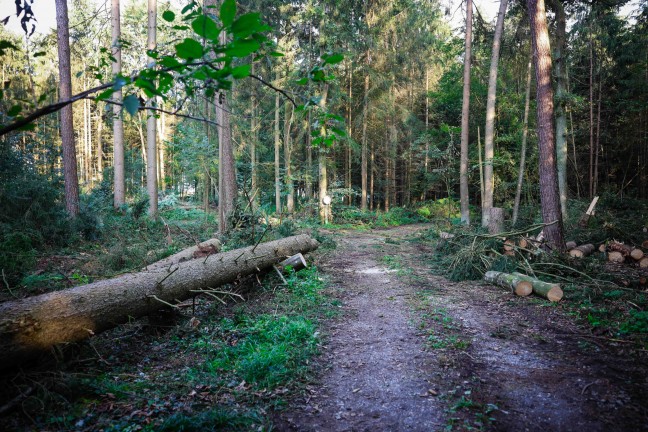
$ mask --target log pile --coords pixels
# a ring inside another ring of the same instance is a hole
[[[632,264],[637,263],[639,267],[644,268],[648,267],[648,260],[643,250],[639,247],[633,247],[617,241],[613,241],[606,244],[605,250],[607,253],[607,258],[609,262],[616,263],[625,263]]]
[[[550,283],[519,273],[514,273],[510,274],[501,272],[489,271],[484,276],[484,280],[490,283],[498,285],[509,289],[515,294],[519,296],[526,296],[533,293],[546,299],[552,302],[557,302],[561,300],[563,296],[563,292],[559,284]]]
[[[52,348],[58,344],[76,342],[135,318],[154,313],[162,307],[171,307],[184,300],[202,293],[207,294],[216,287],[236,281],[238,278],[256,273],[298,253],[305,253],[316,249],[319,242],[305,235],[300,235],[214,255],[212,248],[203,246],[191,252],[192,259],[185,262],[164,260],[164,265],[153,264],[146,270],[65,290],[52,292],[19,300],[0,303],[0,369],[18,364]]]

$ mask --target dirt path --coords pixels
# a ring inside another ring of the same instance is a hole
[[[293,401],[291,409],[280,414],[276,422],[277,430],[324,431],[420,431],[453,430],[559,431],[648,430],[648,377],[646,363],[625,355],[621,346],[605,345],[574,325],[560,308],[544,302],[512,297],[501,289],[476,283],[453,283],[430,273],[425,264],[431,249],[423,243],[410,241],[423,227],[409,226],[388,230],[365,232],[345,232],[337,238],[338,248],[320,263],[320,267],[342,293],[346,315],[327,330],[329,344],[323,348],[321,383],[306,396]]]

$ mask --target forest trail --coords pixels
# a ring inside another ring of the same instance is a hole
[[[511,296],[507,291],[475,282],[452,282],[431,273],[425,264],[432,258],[430,245],[415,239],[424,227],[416,225],[368,232],[344,231],[336,239],[338,247],[318,264],[341,294],[346,313],[326,330],[328,343],[322,348],[320,381],[292,401],[290,409],[274,418],[277,430],[322,431],[415,431],[457,430],[560,431],[648,430],[648,382],[645,363],[626,355],[621,346],[608,343],[574,324],[560,307],[541,300]]]

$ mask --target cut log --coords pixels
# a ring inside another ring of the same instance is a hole
[[[440,233],[439,231],[439,238],[444,239],[450,239],[455,237],[455,235],[454,234],[441,231]]]
[[[593,199],[584,215],[583,215],[579,221],[579,225],[583,227],[587,226],[588,223],[591,216],[595,213],[595,209],[597,202],[599,198],[600,197],[596,196]]]
[[[298,253],[277,264],[277,268],[282,271],[287,267],[290,266],[295,272],[305,268],[308,266],[306,261],[304,257],[301,253]]]
[[[608,253],[608,260],[609,262],[618,263],[622,263],[626,260],[624,256],[621,252],[617,251],[613,251]]]
[[[644,240],[642,243],[642,248],[647,249],[648,249],[648,240]]]
[[[641,260],[644,256],[644,252],[640,249],[638,248],[634,248],[630,253],[631,258],[632,258],[637,261]]]
[[[504,226],[505,212],[503,208],[493,207],[490,210],[490,217],[488,223],[488,230],[490,234],[496,234],[500,233],[504,231]]]
[[[511,239],[508,239],[504,241],[504,243],[503,247],[504,251],[513,251],[515,247],[515,241]]]
[[[648,268],[648,257],[643,257],[639,262],[639,267],[642,268]]]
[[[140,317],[157,311],[164,305],[171,305],[196,295],[201,291],[235,281],[241,277],[255,273],[299,252],[305,253],[318,248],[318,242],[306,235],[300,235],[214,255],[177,264],[169,268],[158,268],[72,288],[0,304],[0,369],[17,364],[51,348],[56,344],[80,341],[136,317]]]
[[[577,243],[574,241],[567,241],[566,244],[566,249],[569,250],[573,249],[577,247]]]
[[[593,252],[594,252],[595,248],[593,244],[583,244],[585,245],[578,246],[569,250],[569,254],[571,257],[578,258],[582,258],[588,256]]]
[[[605,243],[602,243],[598,248],[599,252],[605,253],[607,249],[607,247]]]
[[[518,241],[518,246],[523,249],[527,249],[531,246],[531,242],[526,238],[525,237],[521,237]]]
[[[221,241],[215,238],[213,238],[200,243],[195,246],[185,249],[175,254],[161,260],[148,265],[141,270],[148,270],[148,271],[161,268],[167,268],[180,263],[194,259],[208,256],[219,252],[221,248]]]
[[[614,242],[609,242],[607,246],[607,250],[610,252],[614,252],[615,251],[620,253],[625,257],[629,256],[633,249],[629,246],[619,242],[613,241]]]
[[[517,272],[512,274],[517,277],[518,277],[522,280],[525,280],[531,282],[533,290],[533,293],[553,302],[557,302],[561,300],[563,296],[563,292],[559,284],[551,283],[542,281],[538,279]]]
[[[523,280],[511,274],[494,271],[488,271],[484,276],[484,280],[490,283],[498,285],[510,289],[515,294],[519,296],[529,296],[532,292],[532,284],[528,281]]]

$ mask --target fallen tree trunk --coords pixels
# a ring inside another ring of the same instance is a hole
[[[76,342],[135,318],[155,312],[165,305],[170,305],[196,295],[196,290],[213,288],[234,281],[240,277],[255,273],[299,252],[308,252],[316,249],[319,243],[305,234],[227,252],[151,270],[143,271],[68,289],[0,304],[0,369],[17,364],[60,343]]]
[[[515,294],[519,296],[529,296],[532,292],[532,284],[528,281],[523,280],[511,274],[494,271],[488,271],[484,276],[484,280],[490,283],[498,285],[510,289]]]
[[[538,279],[517,272],[511,274],[516,276],[523,280],[529,281],[532,285],[533,293],[553,302],[556,302],[561,300],[563,296],[563,292],[559,284],[550,283],[542,281]]]
[[[208,256],[219,252],[221,248],[221,243],[217,238],[213,238],[200,243],[195,246],[185,249],[175,254],[156,262],[147,265],[143,270],[151,271],[152,270],[162,268],[168,268],[176,264],[194,259]]]
[[[578,258],[582,258],[588,256],[593,252],[594,252],[595,248],[593,244],[583,244],[585,245],[577,246],[575,247],[570,250],[569,249],[569,254],[571,257]]]

